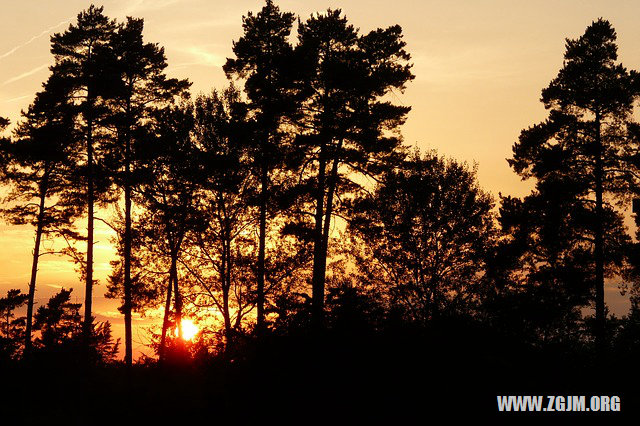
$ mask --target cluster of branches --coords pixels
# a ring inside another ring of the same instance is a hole
[[[92,322],[90,338],[87,346],[83,336],[82,329],[83,325],[80,313],[81,304],[70,302],[72,289],[67,290],[63,288],[56,294],[52,296],[46,305],[39,306],[33,318],[33,330],[40,334],[31,343],[30,360],[53,365],[57,363],[86,362],[86,356],[92,364],[101,364],[114,362],[118,353],[119,339],[113,341],[110,322]],[[2,317],[2,325],[0,333],[0,362],[4,363],[17,358],[24,349],[24,341],[26,333],[26,316],[20,316],[16,317],[16,313],[27,303],[29,296],[16,289],[8,290],[6,297],[0,298],[0,313]]]
[[[227,88],[191,99],[188,81],[168,78],[163,48],[143,41],[143,19],[116,23],[93,6],[78,15],[77,23],[51,39],[55,60],[50,76],[10,139],[2,140],[2,182],[12,187],[3,214],[12,224],[31,223],[37,229],[28,295],[8,294],[6,339],[21,335],[25,356],[31,351],[33,329],[40,330],[39,346],[53,342],[40,310],[32,321],[41,238],[63,239],[85,282],[84,331],[63,332],[96,346],[92,312],[95,206],[113,206],[114,216],[102,220],[114,230],[117,253],[106,296],[119,299],[125,320],[125,363],[132,364],[132,313],[160,309],[164,318],[154,346],[161,360],[183,340],[183,317],[201,320],[201,339],[229,351],[244,338],[304,328],[316,331],[361,319],[373,330],[396,319],[422,326],[454,317],[472,317],[537,340],[564,338],[583,321],[581,308],[595,303],[594,335],[601,347],[606,347],[604,277],[635,277],[633,255],[639,251],[628,235],[614,201],[624,201],[636,195],[639,127],[632,119],[633,104],[640,94],[640,78],[616,63],[615,33],[607,21],[597,20],[578,40],[568,40],[564,67],[542,95],[550,119],[523,131],[509,164],[524,178],[536,178],[536,189],[524,199],[502,197],[499,217],[495,217],[493,199],[477,185],[475,168],[429,153],[410,152],[403,146],[399,130],[411,108],[391,102],[393,92],[402,92],[413,76],[399,25],[362,34],[336,9],[297,22],[297,43],[292,42],[294,17],[268,0],[260,12],[243,17],[243,34],[233,45],[234,56],[223,67],[231,83]],[[11,331],[24,320],[11,320],[9,312],[27,303],[24,332]],[[61,291],[48,305],[63,306],[69,295]],[[77,230],[80,217],[87,219],[86,232]],[[86,241],[86,252],[78,250],[77,241]],[[75,319],[79,307],[68,306]]]
[[[639,128],[633,117],[634,105],[640,97],[640,74],[617,63],[616,32],[608,21],[601,18],[592,23],[578,39],[567,39],[563,67],[542,94],[541,100],[550,114],[546,120],[522,131],[509,163],[522,178],[535,180],[535,189],[528,196],[521,198],[505,197],[501,198],[500,221],[503,237],[497,247],[497,254],[491,269],[495,286],[489,305],[494,310],[502,309],[504,319],[522,334],[542,342],[574,340],[581,335],[595,342],[599,360],[610,351],[618,323],[615,318],[608,322],[605,300],[605,279],[620,286],[624,293],[630,286],[634,296],[637,292],[638,244],[633,241],[624,223],[624,214],[633,199],[637,199],[639,186],[638,157],[640,150]],[[633,303],[629,321],[637,323],[637,303]],[[584,316],[584,308],[592,308],[593,315]]]

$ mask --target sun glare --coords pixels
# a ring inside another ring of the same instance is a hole
[[[182,319],[181,321],[183,337],[184,340],[192,340],[197,334],[199,330],[197,326],[193,322],[192,320],[188,319]],[[178,331],[176,327],[175,334],[178,335]]]

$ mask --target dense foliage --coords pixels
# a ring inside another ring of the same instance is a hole
[[[0,139],[0,182],[9,188],[1,212],[7,223],[34,225],[35,243],[28,291],[11,290],[0,301],[0,362],[100,366],[115,364],[120,341],[113,342],[110,322],[96,322],[92,309],[93,285],[94,210],[110,206],[113,216],[100,218],[113,229],[117,258],[112,260],[106,296],[120,300],[125,321],[124,362],[130,372],[133,361],[132,313],[162,312],[162,321],[149,334],[157,358],[140,357],[139,365],[192,366],[242,365],[234,374],[249,375],[263,397],[262,374],[315,367],[308,379],[318,396],[331,378],[350,374],[352,359],[362,360],[361,376],[378,367],[393,384],[392,366],[402,365],[404,356],[422,379],[432,373],[420,360],[449,365],[468,363],[480,371],[484,362],[494,369],[515,359],[548,360],[571,358],[579,366],[591,366],[612,356],[630,360],[639,351],[640,249],[624,227],[624,206],[639,193],[640,125],[633,120],[634,103],[640,98],[640,76],[617,63],[616,33],[603,18],[591,23],[582,37],[567,41],[564,66],[541,95],[550,117],[522,132],[508,161],[518,175],[536,181],[534,190],[524,198],[500,196],[499,203],[478,184],[475,166],[403,146],[400,129],[411,109],[394,101],[413,78],[411,60],[398,24],[361,34],[340,10],[328,10],[298,21],[268,0],[260,12],[242,17],[243,31],[224,67],[230,86],[191,98],[188,81],[168,78],[163,47],[143,40],[143,19],[130,18],[120,23],[105,16],[102,8],[91,6],[67,30],[50,38],[55,61],[48,79],[9,137]],[[75,263],[85,284],[84,317],[81,303],[70,303],[71,290],[62,289],[43,306],[34,306],[39,261],[43,239],[52,240]],[[625,318],[608,317],[604,295],[605,279],[632,289],[632,312]],[[199,332],[191,337],[185,327],[193,321]],[[480,351],[472,362],[463,354]],[[0,132],[10,124],[0,118]]]

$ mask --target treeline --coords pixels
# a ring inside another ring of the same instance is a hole
[[[3,360],[74,353],[97,362],[112,362],[117,351],[108,323],[96,323],[92,315],[94,226],[97,219],[114,229],[117,253],[107,285],[107,297],[120,300],[125,322],[125,365],[132,365],[132,313],[161,310],[164,322],[152,339],[160,360],[216,355],[234,358],[250,342],[276,336],[339,334],[361,336],[466,324],[533,348],[558,347],[602,355],[637,345],[637,287],[639,247],[623,224],[623,212],[638,192],[640,126],[633,119],[633,108],[640,95],[640,76],[617,63],[616,33],[605,19],[594,21],[579,39],[567,40],[564,66],[541,95],[549,119],[522,131],[509,162],[518,175],[535,181],[535,189],[526,198],[500,197],[498,212],[492,197],[478,186],[475,167],[403,146],[400,130],[411,108],[393,101],[414,77],[399,25],[361,33],[338,9],[318,13],[294,25],[296,17],[268,1],[260,11],[243,16],[243,35],[233,43],[233,56],[223,66],[230,86],[191,98],[188,81],[168,78],[163,47],[143,40],[143,19],[112,20],[92,5],[64,32],[51,36],[51,51],[55,59],[50,75],[10,137],[1,141],[2,182],[11,189],[1,213],[10,224],[33,224],[35,235],[31,279],[26,293],[12,289],[1,302],[3,325],[0,330]],[[38,263],[45,238],[63,245],[58,252],[74,261],[85,284],[84,318],[64,289],[34,313]],[[604,298],[605,278],[632,292],[632,312],[622,320],[608,315]],[[183,338],[186,317],[198,322],[200,331],[193,342]],[[96,217],[96,208],[114,213],[109,217]],[[26,304],[26,317],[14,316]]]

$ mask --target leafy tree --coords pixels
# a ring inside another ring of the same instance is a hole
[[[357,238],[356,263],[364,285],[382,290],[389,307],[401,311],[404,317],[420,324],[445,316],[469,315],[483,292],[481,288],[485,269],[484,259],[491,248],[495,233],[491,211],[493,206],[492,198],[478,187],[474,170],[452,160],[446,160],[431,152],[422,156],[416,151],[405,163],[385,173],[372,194],[357,199],[353,204],[349,229]]]
[[[105,78],[106,60],[116,23],[103,14],[103,8],[92,5],[77,15],[77,24],[71,24],[65,32],[54,34],[51,38],[51,52],[54,56],[55,64],[50,68],[54,76],[66,92],[66,98],[74,100],[77,115],[69,135],[76,136],[77,167],[76,196],[68,200],[79,206],[86,206],[87,216],[87,248],[86,259],[81,266],[86,283],[85,288],[85,302],[84,323],[85,337],[90,338],[92,320],[93,268],[94,224],[94,209],[96,202],[105,201],[109,184],[102,159],[101,141],[106,137],[102,121],[107,116],[108,110],[105,106],[105,100],[109,92],[109,79]]]
[[[65,196],[69,191],[68,184],[73,165],[74,154],[72,139],[68,132],[73,124],[73,111],[68,101],[60,91],[59,82],[52,77],[44,86],[45,90],[37,94],[34,102],[23,115],[24,119],[15,130],[16,140],[10,144],[7,140],[0,148],[7,160],[0,180],[11,188],[4,202],[12,206],[0,210],[7,221],[13,224],[32,224],[35,228],[35,241],[28,296],[25,339],[25,355],[28,356],[31,348],[31,339],[33,308],[39,257],[43,255],[40,251],[42,238],[60,236],[77,238],[77,234],[72,230],[72,222],[80,213],[75,205],[65,202]]]
[[[245,79],[245,91],[249,100],[248,107],[255,125],[254,139],[249,141],[252,151],[251,170],[260,183],[260,191],[257,202],[259,209],[259,241],[257,267],[257,332],[264,329],[265,308],[266,242],[268,230],[267,222],[278,204],[273,201],[281,183],[275,173],[282,168],[287,149],[285,124],[294,116],[297,110],[297,94],[294,77],[297,66],[293,63],[293,48],[288,39],[295,16],[291,13],[282,12],[271,0],[267,0],[261,11],[255,15],[251,11],[243,19],[244,35],[233,44],[234,59],[228,59],[223,69],[228,77],[235,76]]]
[[[22,317],[16,318],[14,312],[25,304],[28,299],[28,295],[22,294],[20,290],[16,289],[12,289],[7,292],[7,296],[0,299],[0,318],[2,325],[0,328],[0,360],[7,360],[14,359],[19,351],[24,338],[26,318]]]
[[[195,136],[203,166],[203,173],[207,180],[203,184],[200,207],[206,222],[205,228],[191,236],[189,259],[186,265],[192,277],[204,293],[199,304],[214,305],[223,317],[227,347],[233,342],[234,335],[241,327],[244,317],[254,306],[249,284],[253,275],[250,259],[254,251],[250,233],[251,226],[255,223],[251,213],[248,198],[255,181],[250,173],[247,140],[252,136],[246,125],[248,111],[245,104],[241,102],[238,90],[231,86],[222,93],[215,92],[210,96],[198,96],[195,107]]]
[[[565,197],[578,211],[588,212],[583,238],[590,240],[593,255],[591,259],[595,302],[595,334],[598,346],[602,350],[605,344],[605,317],[604,278],[613,275],[616,270],[608,269],[607,254],[613,247],[607,245],[607,230],[615,229],[616,235],[625,232],[614,227],[621,224],[610,202],[616,199],[623,202],[638,185],[631,160],[639,148],[632,131],[637,126],[632,119],[633,104],[640,93],[639,79],[636,71],[628,71],[617,61],[616,33],[608,21],[599,18],[589,26],[580,38],[567,40],[563,66],[554,80],[542,92],[542,101],[549,112],[548,119],[523,131],[513,147],[513,158],[508,162],[523,179],[533,178],[548,191],[554,185],[560,189],[570,188]]]
[[[170,326],[170,308],[173,297],[174,305],[174,321],[182,338],[181,320],[182,316],[182,301],[179,283],[178,264],[183,252],[187,234],[199,228],[202,222],[198,210],[197,196],[203,184],[204,174],[197,156],[198,152],[193,140],[194,116],[193,106],[189,103],[175,106],[171,106],[155,111],[150,130],[150,136],[140,148],[145,171],[152,179],[142,183],[139,188],[139,202],[145,208],[139,220],[145,226],[140,229],[141,248],[147,263],[167,272],[161,275],[162,279],[158,282],[149,275],[134,287],[134,300],[136,294],[146,294],[147,298],[140,306],[144,307],[154,303],[153,296],[164,292],[145,292],[144,287],[162,286],[166,295],[164,306],[165,310],[162,329],[158,349],[160,360],[164,357],[167,332]]]
[[[133,288],[131,276],[132,248],[132,213],[133,191],[144,175],[137,153],[140,145],[149,137],[147,128],[151,120],[157,118],[152,114],[155,110],[173,102],[176,96],[186,96],[186,91],[190,84],[186,80],[168,79],[163,72],[167,66],[164,49],[153,43],[145,43],[142,36],[143,20],[129,17],[126,23],[118,25],[112,36],[107,78],[112,89],[107,105],[110,109],[110,124],[115,131],[115,136],[107,146],[109,165],[114,174],[114,181],[124,194],[124,230],[122,238],[123,242],[123,311],[125,318],[125,361],[128,366],[132,364],[132,336],[131,319]]]
[[[380,174],[386,165],[396,162],[401,139],[397,131],[411,108],[392,104],[385,96],[395,90],[403,91],[406,83],[413,78],[408,62],[410,55],[405,51],[400,26],[374,30],[365,35],[359,35],[357,31],[338,10],[329,10],[325,13],[312,16],[305,22],[301,22],[298,29],[300,63],[304,68],[305,97],[302,108],[303,117],[298,123],[303,132],[298,139],[299,146],[304,152],[305,164],[309,165],[300,186],[303,201],[312,205],[313,228],[303,232],[312,237],[314,247],[312,289],[314,323],[319,326],[323,320],[326,266],[330,226],[334,213],[339,210],[341,197],[360,188],[354,176],[361,175],[374,177]]]

